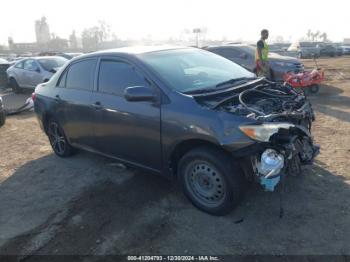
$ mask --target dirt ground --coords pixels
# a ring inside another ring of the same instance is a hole
[[[313,165],[305,168],[301,176],[288,178],[284,200],[285,216],[279,219],[279,193],[266,193],[256,185],[250,187],[242,204],[229,215],[224,217],[214,217],[199,211],[189,203],[175,185],[159,177],[135,170],[122,168],[112,160],[88,153],[82,152],[69,159],[61,159],[54,155],[45,136],[39,128],[33,112],[9,117],[5,126],[0,129],[0,254],[21,254],[28,261],[37,261],[30,255],[37,254],[216,254],[267,254],[274,255],[287,254],[294,255],[307,254],[350,255],[350,57],[319,59],[319,65],[326,69],[327,79],[319,94],[311,97],[317,117],[312,129],[315,139],[321,146],[321,152]],[[11,107],[24,101],[28,94],[20,96],[5,92],[4,97],[6,105]],[[306,67],[313,68],[313,60],[305,60]],[[80,260],[89,261],[88,257]]]

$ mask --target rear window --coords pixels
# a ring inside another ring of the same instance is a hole
[[[73,64],[69,67],[66,79],[66,88],[75,89],[92,90],[93,88],[93,83],[96,63],[96,59],[87,59],[89,60],[84,60]]]
[[[43,67],[42,68],[46,70],[47,71],[51,71],[52,69],[56,69],[63,66],[68,60],[62,57],[59,57],[55,58],[48,58],[38,59],[39,64]]]
[[[311,43],[305,42],[301,42],[300,45],[302,47],[316,47],[316,44],[309,42]]]

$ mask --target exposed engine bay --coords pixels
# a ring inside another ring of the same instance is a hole
[[[260,121],[277,122],[287,122],[304,126],[309,129],[311,128],[311,123],[314,119],[314,114],[310,103],[303,92],[294,89],[288,85],[284,85],[280,83],[273,82],[263,79],[251,85],[246,85],[238,86],[225,93],[213,94],[206,96],[201,95],[195,97],[198,102],[208,106],[213,109],[226,111],[237,115],[244,116]]]
[[[257,142],[257,149],[244,157],[245,173],[253,179],[258,181],[267,191],[273,191],[276,186],[285,174],[295,174],[300,173],[302,164],[310,164],[319,152],[319,147],[313,144],[313,139],[310,132],[312,123],[315,119],[314,113],[311,104],[303,92],[297,91],[290,86],[279,83],[271,82],[265,79],[261,79],[253,83],[234,87],[226,92],[213,94],[196,96],[195,98],[198,102],[215,110],[220,110],[228,112],[238,116],[247,117],[247,121],[251,120],[252,124],[245,125],[239,127],[242,132]]]

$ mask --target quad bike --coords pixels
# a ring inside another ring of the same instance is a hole
[[[318,66],[316,61],[314,57],[316,68],[311,71],[305,71],[297,73],[292,72],[288,72],[284,74],[283,79],[285,83],[290,85],[294,88],[302,90],[308,93],[316,94],[319,90],[319,85],[325,78],[324,70],[318,67]]]

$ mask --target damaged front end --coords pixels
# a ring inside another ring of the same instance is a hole
[[[241,117],[245,117],[247,121],[239,126],[239,130],[255,142],[252,150],[240,157],[242,167],[247,177],[258,182],[268,191],[273,191],[281,179],[284,175],[300,173],[302,164],[310,164],[319,152],[319,147],[313,144],[313,139],[311,135],[311,129],[312,123],[315,119],[314,113],[311,104],[305,95],[288,86],[263,79],[229,89],[227,92],[196,96],[196,100],[200,103],[216,110],[228,112]]]
[[[319,152],[319,146],[313,144],[313,140],[309,131],[302,126],[286,123],[269,123],[269,124],[241,126],[240,128],[244,134],[260,142],[260,150],[258,150],[253,154],[247,157],[246,161],[250,161],[250,174],[253,174],[254,178],[268,191],[273,191],[276,186],[284,175],[295,175],[301,172],[301,165],[311,164],[314,158]],[[255,135],[253,130],[260,130],[264,135],[262,138]],[[265,126],[264,131],[261,131],[261,126]]]

